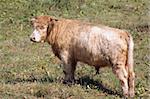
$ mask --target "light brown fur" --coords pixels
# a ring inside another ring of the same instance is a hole
[[[54,54],[63,62],[65,75],[64,82],[71,82],[74,78],[74,74],[77,62],[79,61],[94,66],[98,68],[101,67],[108,66],[112,67],[113,71],[119,79],[121,81],[121,85],[123,90],[123,94],[128,97],[128,95],[132,97],[134,96],[134,81],[133,60],[133,41],[131,36],[128,32],[118,29],[100,25],[99,26],[95,26],[89,23],[83,22],[77,20],[61,19],[60,20],[53,18],[49,16],[39,16],[35,18],[32,21],[34,28],[40,31],[38,27],[42,26],[48,30],[40,34],[41,36],[41,41],[47,41],[52,47]],[[31,40],[34,41],[34,36],[31,36]]]

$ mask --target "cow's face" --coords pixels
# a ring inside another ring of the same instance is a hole
[[[53,21],[52,23],[52,18],[51,18],[48,16],[38,16],[40,17],[36,17],[32,19],[31,18],[31,22],[34,30],[33,31],[33,32],[30,37],[30,40],[34,42],[42,42],[46,41],[47,35],[48,37],[48,32],[49,28],[52,28],[53,23],[52,25]]]

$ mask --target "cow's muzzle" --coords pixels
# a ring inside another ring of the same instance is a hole
[[[31,37],[30,40],[30,41],[35,42],[36,42],[35,39],[35,37]]]

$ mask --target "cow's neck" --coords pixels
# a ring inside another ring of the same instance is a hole
[[[57,37],[58,33],[58,25],[59,24],[55,23],[54,26],[53,26],[51,31],[47,31],[50,32],[47,38],[47,42],[51,45],[53,46],[56,42]]]

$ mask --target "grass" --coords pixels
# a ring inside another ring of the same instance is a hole
[[[11,99],[20,98],[30,98],[34,99],[38,98],[40,99],[44,98],[57,99],[98,99],[102,98],[110,99],[114,98],[119,99],[122,92],[119,83],[118,79],[112,73],[110,68],[102,68],[99,75],[95,75],[95,71],[94,68],[81,63],[77,67],[76,74],[76,78],[79,82],[74,85],[70,86],[63,85],[61,82],[63,75],[62,69],[59,65],[60,61],[54,56],[49,45],[45,43],[46,44],[37,44],[29,42],[29,35],[33,32],[29,21],[31,17],[38,15],[51,15],[59,18],[63,17],[64,18],[76,19],[88,21],[95,23],[103,24],[114,27],[128,30],[133,35],[135,44],[134,58],[135,62],[134,66],[136,75],[136,98],[142,98],[147,99],[150,95],[149,75],[150,67],[150,57],[149,42],[150,34],[148,22],[150,21],[148,17],[148,7],[149,5],[148,0],[96,0],[42,0],[0,0],[0,65],[0,98],[7,98]]]

